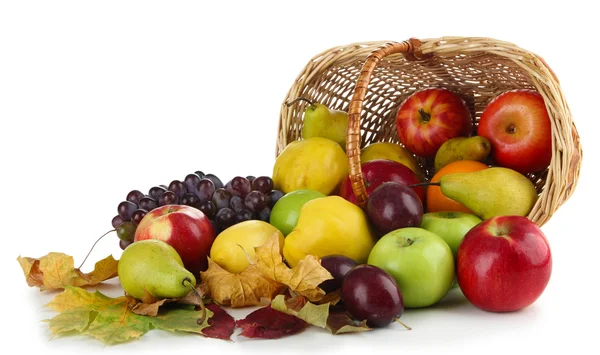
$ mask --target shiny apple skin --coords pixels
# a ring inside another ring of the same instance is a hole
[[[482,222],[470,230],[465,236],[458,249],[456,265],[457,279],[459,285],[466,298],[474,305],[483,310],[493,312],[508,312],[520,310],[533,304],[541,295],[549,282],[552,270],[552,258],[549,244],[544,234],[536,224],[524,217],[518,216],[498,216]]]
[[[478,135],[487,138],[492,145],[491,156],[496,164],[505,167],[510,168],[524,174],[537,172],[546,169],[550,164],[552,156],[552,146],[551,123],[543,98],[537,91],[520,89],[506,92],[500,95],[490,102],[483,112],[478,125]]]
[[[209,255],[211,247],[215,239],[215,235],[213,227],[209,219],[199,210],[195,208],[183,205],[165,205],[149,212],[141,221],[136,230],[134,242],[147,239],[154,239],[161,240],[171,245],[179,254],[187,270],[198,276],[200,271],[205,271],[208,266],[207,256]]]
[[[463,99],[456,94],[446,89],[438,88],[431,88],[418,91],[411,95],[400,105],[396,117],[396,125],[399,139],[405,147],[415,155],[426,158],[433,158],[442,144],[452,138],[472,135],[473,125],[470,113]]]

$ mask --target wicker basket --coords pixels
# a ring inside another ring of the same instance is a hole
[[[349,124],[347,140],[347,152],[353,190],[359,202],[364,204],[367,198],[360,165],[360,149],[373,142],[399,142],[395,121],[396,112],[400,104],[413,92],[430,87],[444,87],[461,95],[468,105],[476,126],[483,110],[492,99],[501,93],[512,89],[527,88],[537,90],[544,98],[552,124],[552,159],[548,170],[527,176],[533,181],[540,197],[527,218],[542,226],[572,194],[579,176],[582,153],[579,137],[566,101],[561,91],[557,78],[542,58],[510,43],[487,38],[444,37],[422,40],[411,39],[403,42],[366,42],[332,48],[312,58],[293,84],[282,106],[278,132],[276,156],[291,142],[301,138],[305,104],[298,104],[288,107],[284,104],[298,97],[304,97],[349,113]],[[417,159],[429,178],[432,173],[432,161]]]

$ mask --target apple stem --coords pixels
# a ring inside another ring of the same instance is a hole
[[[203,324],[206,319],[207,313],[206,308],[202,299],[202,298],[195,288],[191,283],[191,279],[186,277],[182,282],[183,285],[190,288],[191,290],[195,295],[199,303],[202,313],[201,317],[197,320],[197,324],[201,325],[202,324]]]
[[[442,185],[438,182],[421,182],[423,183],[418,183],[409,185],[409,187],[414,188],[412,187],[429,186],[440,186]]]
[[[82,267],[87,259],[98,242],[104,237],[108,234],[112,232],[116,231],[116,229],[111,229],[113,230],[110,230],[97,239],[93,245],[92,246],[88,253],[81,264],[78,268],[79,270]]]
[[[313,101],[306,98],[300,97],[299,97],[294,100],[290,102],[286,102],[286,106],[289,107],[298,102],[299,101],[303,101],[307,102],[310,106],[314,105],[314,103]]]
[[[400,322],[399,318],[394,318],[394,320],[403,326],[408,330],[412,330],[412,328],[401,321]]]
[[[422,108],[421,107],[418,111],[421,116],[421,119],[425,122],[429,122],[431,118],[431,115],[428,113]]]

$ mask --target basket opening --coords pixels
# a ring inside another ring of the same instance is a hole
[[[387,142],[400,143],[396,129],[395,117],[399,106],[408,96],[417,91],[433,87],[443,87],[460,95],[465,101],[471,113],[474,125],[474,134],[482,112],[491,100],[503,92],[514,89],[535,88],[528,74],[523,72],[522,68],[510,59],[487,52],[455,55],[437,55],[422,61],[408,61],[401,55],[394,55],[384,58],[374,70],[364,102],[361,120],[361,147],[377,142]],[[318,75],[313,75],[311,80],[300,91],[298,95],[326,105],[330,108],[347,111],[354,91],[355,85],[365,59],[366,57],[338,65],[334,64],[326,68]],[[293,121],[287,132],[287,142],[301,139],[302,119],[305,103],[297,104],[293,111]],[[543,190],[546,178],[547,170],[527,176],[534,182],[539,194]],[[418,163],[425,169],[427,179],[433,175],[433,162],[418,158]]]

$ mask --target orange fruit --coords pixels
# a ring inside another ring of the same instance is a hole
[[[473,212],[461,203],[447,197],[442,193],[439,186],[428,186],[426,192],[426,212],[451,211],[473,213]],[[442,176],[453,173],[475,172],[489,168],[489,166],[478,161],[468,160],[461,160],[450,163],[441,169],[432,177],[431,182],[439,182]]]

